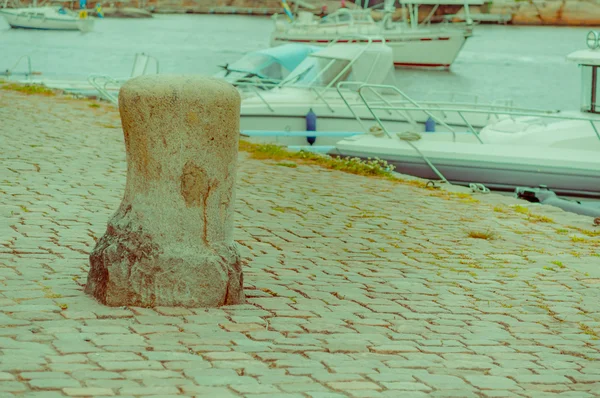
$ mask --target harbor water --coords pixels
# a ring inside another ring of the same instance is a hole
[[[98,73],[120,78],[129,77],[136,52],[144,52],[159,59],[161,73],[188,73],[213,74],[219,70],[219,65],[234,61],[247,52],[267,47],[274,22],[268,17],[233,15],[156,15],[150,19],[97,19],[94,30],[90,33],[12,29],[0,18],[0,70],[10,69],[21,56],[31,56],[33,70],[42,73],[41,77],[51,79],[85,79],[89,74]],[[515,105],[544,109],[577,109],[579,101],[579,72],[576,65],[566,61],[566,54],[585,47],[585,36],[589,28],[561,27],[478,25],[449,71],[396,70],[397,85],[417,97],[439,93],[468,93],[486,101],[512,99]],[[24,62],[15,71],[25,71]]]

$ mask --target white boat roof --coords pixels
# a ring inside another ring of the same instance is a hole
[[[568,55],[567,58],[570,61],[572,61],[582,65],[600,65],[600,49],[593,50],[588,49],[576,51]]]

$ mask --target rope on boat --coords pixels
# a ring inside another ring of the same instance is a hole
[[[491,192],[489,191],[491,190],[484,185],[480,183],[470,183],[469,186],[472,192],[487,193]]]

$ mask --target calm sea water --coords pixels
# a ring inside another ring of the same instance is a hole
[[[217,65],[234,61],[247,52],[267,47],[273,24],[269,18],[234,15],[156,15],[151,19],[96,19],[95,31],[88,33],[11,29],[0,17],[0,71],[9,68],[23,55],[30,55],[34,71],[41,71],[46,78],[84,78],[90,73],[100,73],[118,77],[126,77],[130,74],[135,52],[145,52],[159,59],[162,73],[193,73],[212,74],[219,70]],[[486,100],[511,98],[519,105],[538,108],[567,109],[579,108],[579,72],[577,66],[566,61],[566,54],[585,47],[585,37],[590,28],[493,26],[479,24],[450,71],[396,70],[398,85],[411,93],[424,93],[434,91],[472,93]]]

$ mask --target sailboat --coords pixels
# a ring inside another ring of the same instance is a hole
[[[364,8],[342,8],[318,20],[312,12],[300,11],[294,19],[287,8],[283,8],[291,22],[287,23],[275,17],[275,28],[271,35],[271,47],[291,42],[325,46],[341,35],[353,35],[382,36],[386,44],[392,48],[395,67],[408,67],[448,69],[455,60],[465,43],[466,39],[472,35],[472,20],[469,16],[469,4],[482,4],[482,0],[398,0],[405,16],[400,22],[392,22],[396,0],[386,0],[384,4],[384,14],[381,22],[375,22],[368,7],[369,0],[365,0]],[[454,23],[431,25],[430,21],[433,13],[440,4],[464,5],[467,24],[458,24]],[[419,23],[419,5],[434,5],[433,10],[425,20]]]
[[[0,8],[0,14],[12,28],[48,30],[78,30],[82,32],[88,32],[93,29],[94,19],[90,18],[85,10],[75,12],[58,5],[56,6],[37,6],[37,0],[33,0],[32,7],[12,8],[7,8],[8,0],[5,0],[3,8]]]

